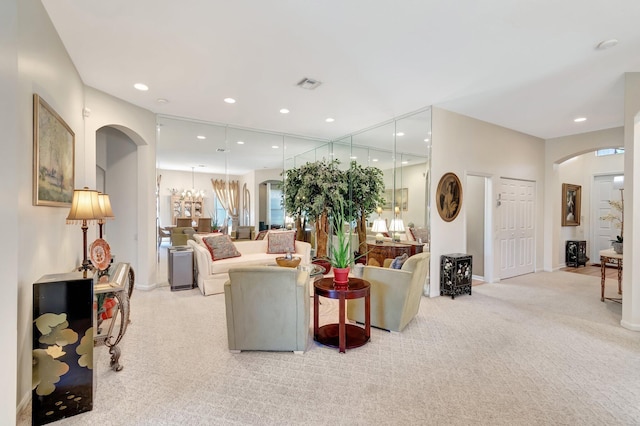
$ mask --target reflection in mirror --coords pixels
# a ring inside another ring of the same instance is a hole
[[[159,183],[157,203],[158,224],[162,227],[175,226],[178,217],[184,217],[187,212],[184,208],[185,203],[190,206],[195,202],[201,203],[201,218],[211,218],[213,227],[223,230],[233,235],[233,229],[240,225],[258,228],[261,215],[260,206],[272,205],[276,207],[269,210],[269,225],[285,226],[285,217],[280,200],[267,202],[260,197],[260,185],[265,182],[273,184],[271,192],[263,197],[277,197],[277,184],[282,185],[285,157],[291,159],[307,153],[320,154],[315,152],[320,147],[325,146],[328,142],[246,129],[242,129],[217,124],[160,115],[158,119],[157,171]],[[216,180],[224,181],[227,185],[231,182],[237,182],[238,192],[230,201],[214,192],[212,182]],[[190,199],[187,194],[194,189],[203,196]]]

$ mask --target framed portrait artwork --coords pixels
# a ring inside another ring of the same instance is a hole
[[[580,226],[581,208],[581,186],[572,184],[562,183],[562,226]]]
[[[394,190],[390,189],[385,189],[384,195],[384,199],[383,210],[392,210],[394,201],[395,201],[395,206],[404,211],[408,211],[408,188],[403,188],[399,189]]]
[[[450,222],[454,220],[460,212],[462,201],[462,187],[459,178],[453,173],[447,173],[443,175],[438,184],[436,192],[436,199],[437,209],[440,216],[445,222]]]
[[[71,207],[74,188],[74,166],[75,134],[65,122],[39,95],[33,94],[33,204],[39,206]]]

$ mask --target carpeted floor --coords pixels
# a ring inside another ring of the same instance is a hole
[[[122,344],[122,372],[108,370],[109,357],[105,348],[96,348],[97,386],[93,411],[60,421],[60,425],[183,425],[297,424],[427,425],[640,425],[640,334],[620,327],[621,304],[600,302],[600,278],[565,272],[531,274],[473,288],[473,296],[423,298],[419,314],[401,334],[373,329],[370,343],[341,355],[337,350],[316,344],[310,337],[306,354],[257,352],[229,353],[227,349],[223,295],[203,297],[197,289],[173,293],[166,287],[149,292],[135,291],[132,300],[132,322]],[[322,314],[323,322],[338,314],[333,301],[323,299]],[[28,411],[19,418],[19,425],[31,423]],[[615,297],[615,281],[610,280],[607,291]]]

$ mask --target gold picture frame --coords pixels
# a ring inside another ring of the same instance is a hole
[[[562,183],[562,199],[561,203],[562,207],[562,226],[580,226],[581,208],[581,186],[567,183]]]
[[[73,198],[75,166],[75,134],[62,118],[37,94],[33,94],[33,205],[40,206],[70,207]]]
[[[440,216],[445,222],[451,222],[457,217],[461,209],[462,199],[462,186],[458,177],[453,173],[450,172],[443,175],[438,184],[436,192],[436,199],[437,209]]]
[[[408,211],[408,188],[403,188],[399,189],[394,190],[390,189],[385,189],[384,195],[384,199],[383,210],[392,210],[395,201],[395,206],[404,211]]]

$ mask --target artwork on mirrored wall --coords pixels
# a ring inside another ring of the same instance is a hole
[[[394,190],[390,189],[385,189],[384,196],[385,201],[383,206],[383,210],[392,210],[395,199],[395,204],[400,210],[404,211],[408,211],[408,188],[403,188],[399,189]]]

